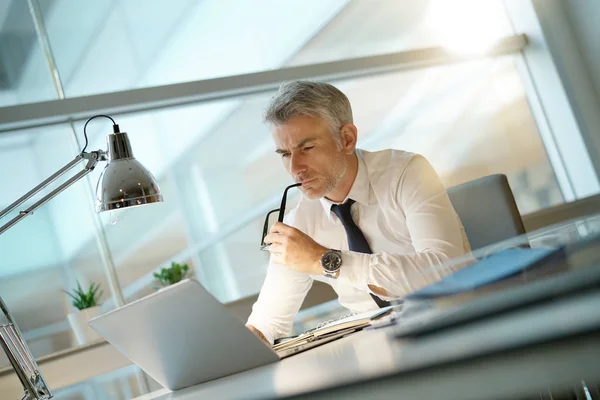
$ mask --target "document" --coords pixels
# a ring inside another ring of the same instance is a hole
[[[391,314],[393,310],[398,308],[399,306],[392,305],[381,309],[357,314],[338,320],[331,321],[320,325],[313,329],[308,330],[298,336],[273,345],[272,349],[277,352],[286,350],[290,348],[318,340],[320,340],[334,336],[344,336],[341,334],[348,334],[364,328],[370,325],[372,321],[378,320],[386,316]]]
[[[489,256],[452,274],[437,282],[409,295],[406,299],[432,298],[457,294],[476,289],[505,279],[528,270],[534,269],[538,265],[547,266],[554,261],[563,261],[565,255],[562,247],[545,247],[541,248],[515,248],[500,251]]]

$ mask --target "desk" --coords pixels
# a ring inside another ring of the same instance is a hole
[[[258,399],[283,397],[310,398],[381,398],[400,397],[410,399],[487,399],[531,395],[577,385],[584,381],[592,390],[600,384],[600,292],[594,292],[567,301],[554,303],[475,323],[419,339],[401,340],[393,338],[393,327],[372,331],[364,331],[269,365],[171,393],[159,391],[138,399],[168,400],[213,399]]]
[[[539,304],[421,337],[409,339],[394,338],[394,326],[372,331],[364,331],[272,364],[171,393],[160,391],[143,396],[138,400],[245,399],[282,398],[357,398],[457,399],[538,398],[545,394],[552,398],[570,387],[585,387],[594,394],[600,385],[600,289],[596,288],[561,300]],[[497,249],[525,244],[567,243],[598,231],[600,216],[582,223],[566,224],[545,230],[545,236],[538,232],[493,246]],[[483,249],[480,254],[491,250]]]

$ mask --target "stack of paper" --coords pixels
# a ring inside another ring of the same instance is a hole
[[[339,336],[354,332],[370,325],[372,321],[377,320],[391,313],[395,306],[390,306],[374,311],[369,311],[351,316],[343,319],[331,322],[323,326],[307,331],[296,337],[280,343],[273,345],[272,349],[277,352],[287,350],[293,347],[301,345],[318,340],[328,338],[334,335]]]

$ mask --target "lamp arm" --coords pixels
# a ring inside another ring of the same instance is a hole
[[[4,317],[5,323],[0,319],[0,344],[22,384],[25,394],[22,400],[49,399],[53,397],[27,344],[20,330],[3,300],[0,296],[0,317]],[[66,189],[93,170],[99,161],[107,161],[107,152],[99,150],[89,153],[83,152],[74,159],[12,204],[0,213],[0,219],[32,197],[83,160],[87,160],[87,163],[83,169],[24,211],[20,211],[18,215],[0,228],[0,235],[30,214],[35,210]]]
[[[19,212],[19,214],[7,223],[0,227],[0,235],[26,217],[34,212],[38,208],[66,189],[92,171],[99,161],[103,161],[107,160],[107,152],[100,150],[87,153],[83,152],[75,157],[75,159],[70,162],[56,172],[6,208],[0,214],[0,219],[12,211],[71,169],[76,165],[83,160],[88,160],[84,168],[72,177],[25,210]]]
[[[3,323],[0,319],[0,344],[23,386],[24,394],[22,400],[49,399],[53,397],[52,393],[48,387],[41,373],[39,368],[28,347],[18,326],[14,321],[10,312],[0,296],[0,317],[4,316],[7,323]]]

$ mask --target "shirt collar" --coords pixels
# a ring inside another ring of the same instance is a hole
[[[342,203],[346,202],[349,197],[356,202],[365,205],[369,205],[370,183],[365,163],[364,162],[359,151],[357,151],[358,167],[357,175],[349,193]],[[331,205],[336,204],[327,198],[323,197],[319,199],[327,217],[332,221]]]

